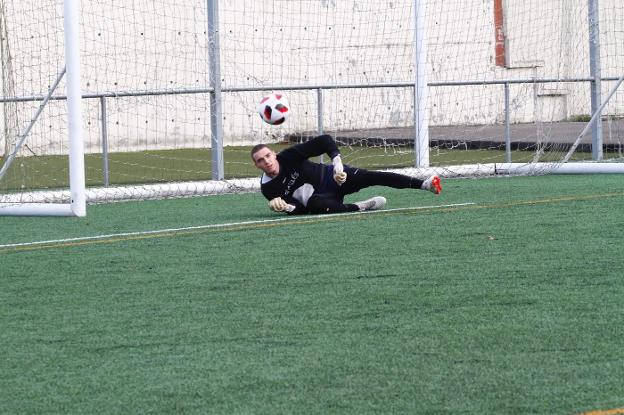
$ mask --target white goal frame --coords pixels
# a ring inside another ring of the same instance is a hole
[[[66,67],[57,80],[57,85],[62,76],[66,77],[66,90],[68,114],[69,162],[69,188],[70,198],[69,203],[23,203],[18,201],[12,202],[0,203],[0,215],[13,216],[73,216],[82,217],[86,216],[86,201],[83,135],[80,72],[79,12],[80,8],[79,0],[64,0],[63,8],[64,12],[63,24],[64,28],[64,46]],[[21,136],[21,142],[16,145],[13,155],[18,151],[23,141],[27,139],[29,127]],[[37,112],[40,113],[48,99],[54,91],[54,85]],[[9,166],[13,158],[10,154],[3,167],[3,171]],[[31,123],[35,122],[37,115],[35,115]]]

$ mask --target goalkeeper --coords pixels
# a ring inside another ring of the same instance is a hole
[[[251,156],[256,167],[263,171],[261,179],[261,192],[268,199],[270,210],[292,214],[311,213],[315,214],[375,210],[383,208],[386,202],[384,197],[378,196],[356,203],[344,203],[344,197],[367,187],[378,185],[401,189],[406,188],[426,190],[438,194],[442,191],[439,176],[432,176],[425,180],[390,172],[371,171],[343,165],[338,147],[331,135],[321,135],[301,144],[290,147],[277,154],[264,144],[257,144],[251,151]],[[332,159],[332,165],[311,162],[307,159],[326,154]]]

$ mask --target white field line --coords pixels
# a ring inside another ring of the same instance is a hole
[[[341,217],[356,215],[422,210],[447,208],[473,205],[476,203],[470,202],[462,203],[390,209],[361,212],[352,212],[309,216],[301,215],[283,217],[283,218],[236,222],[213,224],[154,230],[130,232],[69,238],[6,244],[0,245],[0,249],[27,247],[35,247],[41,245],[52,245],[68,243],[74,243],[130,237],[154,236],[199,230],[224,228],[266,224],[295,221],[299,222],[303,221],[313,223],[340,216]]]

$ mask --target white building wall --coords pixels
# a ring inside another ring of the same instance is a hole
[[[266,1],[220,0],[220,18],[222,88],[244,88],[412,82],[414,75],[413,37],[414,1],[304,0],[280,0]],[[500,69],[494,62],[494,19],[493,0],[431,0],[427,1],[428,82],[533,78],[588,77],[587,0],[508,0],[504,2],[509,67]],[[192,89],[208,87],[206,0],[138,0],[131,2],[119,0],[95,1],[82,0],[83,87],[86,94]],[[107,98],[107,124],[111,152],[210,146],[208,94]],[[62,64],[60,1],[11,1],[4,2],[3,19],[6,36],[3,44],[4,96],[43,95]],[[324,92],[324,125],[326,130],[405,126],[413,124],[413,96],[410,88],[381,88],[377,89],[341,89]],[[503,86],[497,85],[431,87],[429,94],[430,124],[435,125],[461,125],[501,123],[504,117]],[[589,112],[588,83],[511,85],[511,113],[513,122],[553,121]],[[254,110],[262,92],[223,93],[225,145],[254,142],[271,138],[276,131],[261,124]],[[619,0],[601,0],[601,36],[603,76],[619,76],[624,69],[624,7]],[[64,153],[65,128],[62,105],[45,112],[29,140],[33,154]],[[277,134],[317,129],[317,90],[286,91],[295,113]],[[0,152],[10,147],[11,137],[26,126],[38,103],[3,105],[5,132],[0,139]],[[86,151],[101,151],[100,106],[96,98],[85,101]],[[621,93],[607,108],[607,114],[624,114]],[[602,86],[605,94],[613,84],[606,82]],[[16,119],[20,126],[9,128]]]

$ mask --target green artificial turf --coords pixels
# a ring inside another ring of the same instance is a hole
[[[618,175],[589,175],[445,180],[441,196],[418,191],[371,188],[356,197],[382,194],[388,198],[387,211],[356,215],[301,217],[278,221],[258,193],[148,202],[134,202],[89,206],[87,218],[0,218],[0,346],[0,413],[52,413],[379,414],[570,414],[624,408],[624,279],[624,181]],[[45,244],[14,245],[48,240]]]

